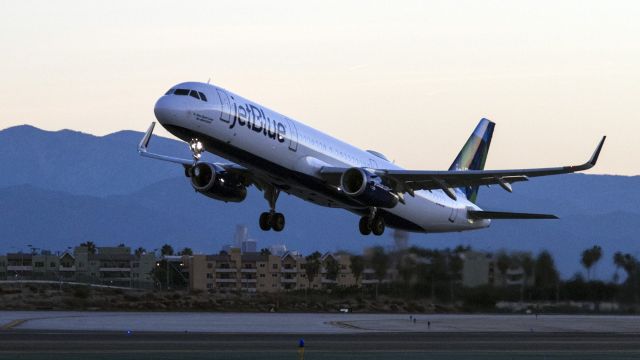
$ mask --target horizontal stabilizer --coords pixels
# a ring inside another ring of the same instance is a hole
[[[467,217],[472,220],[489,219],[558,219],[556,215],[547,214],[519,213],[507,212],[485,211],[471,210],[467,210]]]

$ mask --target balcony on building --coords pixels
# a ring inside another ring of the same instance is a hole
[[[256,273],[257,271],[257,269],[254,263],[245,263],[242,268],[241,271],[243,273]]]
[[[378,279],[370,278],[365,278],[361,279],[361,284],[366,285],[371,284],[375,284],[379,283],[379,281]]]
[[[284,273],[296,273],[298,272],[298,268],[293,264],[285,263],[281,268],[281,272]]]
[[[337,279],[335,280],[328,279],[324,277],[321,279],[321,283],[324,284],[337,284]]]
[[[61,264],[58,269],[62,272],[75,272],[76,270],[76,269],[75,265],[65,265]]]
[[[19,253],[8,253],[7,256],[7,271],[15,271],[19,272],[32,271],[33,267],[32,266],[32,260],[33,256],[31,254]]]

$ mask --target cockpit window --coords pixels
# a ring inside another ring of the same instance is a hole
[[[172,95],[186,96],[190,96],[196,99],[201,100],[206,102],[207,98],[204,93],[195,90],[187,89],[171,89],[164,95],[169,95],[174,94]]]

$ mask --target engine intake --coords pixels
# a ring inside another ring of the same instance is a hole
[[[370,173],[361,168],[354,167],[347,170],[342,174],[340,182],[344,193],[366,206],[371,207],[394,208],[399,202],[398,196],[393,193],[390,188],[384,185],[378,176]]]
[[[246,198],[247,190],[243,182],[236,176],[229,174],[223,169],[213,164],[201,162],[192,167],[187,169],[187,174],[191,179],[191,183],[193,188],[200,193],[211,198],[227,202],[241,202]]]

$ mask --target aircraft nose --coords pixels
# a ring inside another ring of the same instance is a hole
[[[165,124],[172,123],[176,121],[178,117],[178,109],[173,98],[166,96],[162,96],[156,103],[154,109],[154,113],[156,118],[161,124]]]

